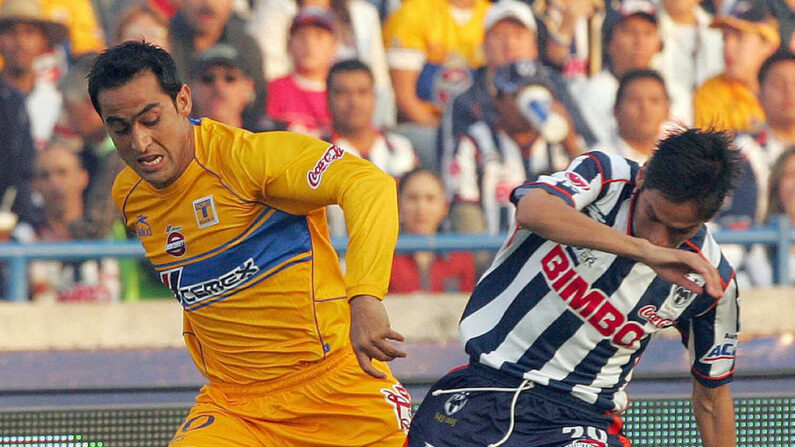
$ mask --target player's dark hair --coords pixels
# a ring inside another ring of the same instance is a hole
[[[138,75],[148,71],[155,75],[163,92],[175,100],[182,86],[174,60],[164,49],[141,40],[142,41],[128,41],[103,51],[95,60],[88,75],[88,87],[90,98],[95,109],[101,116],[101,111],[98,99],[99,92],[105,89],[114,89],[122,86]]]
[[[718,211],[725,199],[736,187],[739,181],[742,159],[740,153],[732,144],[732,137],[725,132],[692,128],[674,130],[658,143],[658,148],[646,165],[644,188],[657,190],[668,199],[676,203],[695,201],[698,207],[701,219],[708,220]]]
[[[670,100],[667,90],[665,82],[661,75],[657,71],[648,69],[641,69],[637,70],[630,70],[621,77],[614,104],[614,108],[617,108],[624,96],[631,83],[637,80],[644,79],[652,79],[658,82],[663,88],[666,98]]]
[[[335,63],[330,69],[326,81],[326,88],[328,93],[330,91],[336,74],[341,73],[353,72],[360,71],[366,73],[372,82],[374,79],[371,69],[363,62],[357,59],[348,59]]]
[[[769,72],[774,66],[780,62],[791,61],[795,61],[795,55],[790,51],[786,50],[782,50],[775,53],[765,60],[761,66],[758,75],[758,80],[760,85],[763,84]]]

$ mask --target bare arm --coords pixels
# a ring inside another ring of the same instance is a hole
[[[693,407],[702,440],[704,447],[736,447],[736,441],[734,407],[728,384],[714,388],[706,387],[694,379],[693,384]]]
[[[671,249],[657,246],[646,240],[628,235],[590,218],[569,205],[562,199],[539,189],[532,189],[518,203],[516,216],[517,222],[522,228],[527,229],[546,239],[567,245],[598,250],[630,258],[648,265],[662,278],[698,293],[702,293],[702,288],[694,282],[686,278],[686,274],[694,272],[699,274],[705,279],[707,292],[713,296],[721,296],[723,290],[717,270],[700,256],[683,250]]]
[[[416,86],[419,75],[419,71],[392,69],[390,72],[397,106],[399,115],[403,118],[416,123],[424,125],[435,126],[439,126],[439,118],[430,111],[425,102],[416,95]]]

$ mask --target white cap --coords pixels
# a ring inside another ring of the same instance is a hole
[[[500,21],[507,19],[512,19],[517,21],[522,24],[530,30],[536,33],[537,29],[536,22],[531,9],[527,4],[516,0],[499,0],[491,5],[484,19],[484,29],[487,31]]]

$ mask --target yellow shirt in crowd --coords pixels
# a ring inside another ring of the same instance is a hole
[[[64,24],[69,30],[71,46],[71,52],[77,56],[88,52],[98,52],[106,48],[104,31],[99,24],[94,10],[90,0],[38,0],[47,19]],[[4,0],[0,0],[1,5]]]
[[[211,382],[246,384],[275,379],[313,363],[349,345],[350,310],[347,299],[362,293],[382,298],[387,291],[398,228],[395,181],[369,162],[320,140],[289,132],[252,133],[205,119],[195,126],[195,158],[176,182],[163,189],[156,189],[128,167],[119,174],[113,188],[113,199],[122,212],[128,228],[137,233],[154,268],[184,308],[184,338],[196,365]],[[337,203],[343,208],[351,237],[346,257],[347,271],[343,278],[336,253],[330,243],[324,206]]]
[[[694,127],[743,132],[749,132],[765,121],[765,115],[756,96],[745,84],[724,75],[719,75],[704,82],[697,90],[694,97]]]

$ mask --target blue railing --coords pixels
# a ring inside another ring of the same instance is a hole
[[[101,240],[48,243],[0,243],[0,261],[9,264],[6,289],[2,295],[13,301],[24,301],[28,299],[28,261],[43,259],[58,260],[71,260],[104,257],[143,257],[145,252],[138,241],[116,242]],[[729,244],[761,244],[776,247],[777,256],[773,265],[781,285],[790,285],[789,248],[795,237],[795,232],[787,218],[778,217],[773,220],[773,225],[756,227],[741,231],[718,231],[714,233],[718,242]],[[432,237],[406,235],[399,238],[396,251],[404,253],[425,250],[443,252],[472,250],[495,251],[499,249],[506,239],[506,235],[442,234]],[[347,247],[347,239],[334,239],[333,244],[338,253],[344,253]]]

